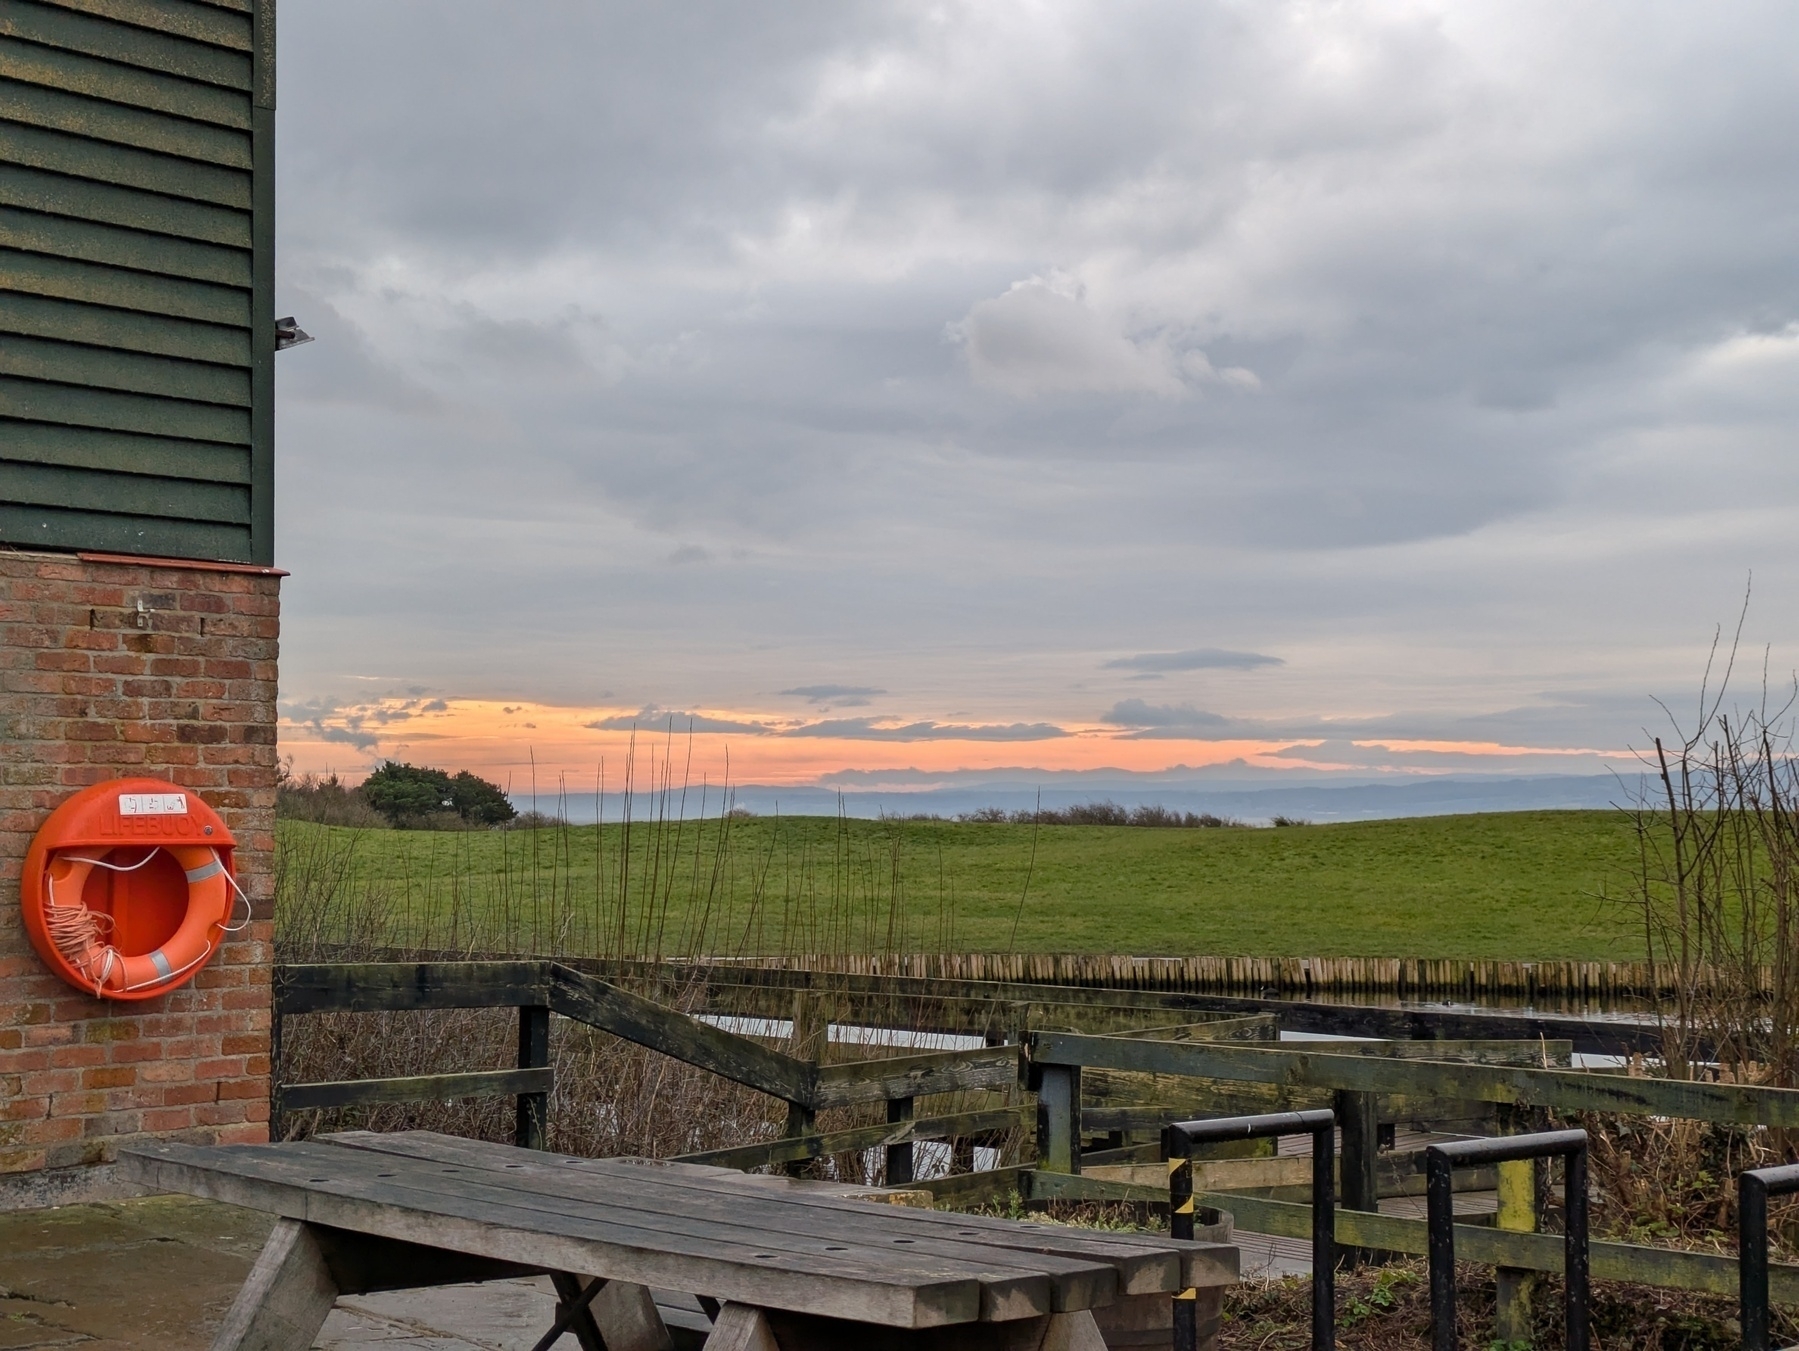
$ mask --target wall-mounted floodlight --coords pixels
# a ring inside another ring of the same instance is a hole
[[[295,318],[291,316],[275,320],[275,349],[279,351],[308,342],[314,341],[313,336],[300,329]]]

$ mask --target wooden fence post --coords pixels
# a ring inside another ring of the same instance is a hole
[[[796,1059],[816,1064],[822,1060],[823,1045],[828,1039],[828,1023],[823,1017],[818,998],[810,990],[799,990],[794,993],[788,1053]],[[817,1128],[817,1112],[811,1105],[789,1100],[784,1136],[789,1137],[813,1134]],[[802,1176],[806,1171],[810,1162],[801,1160],[788,1162],[783,1169],[789,1176]]]
[[[521,1069],[543,1068],[549,1066],[549,1007],[541,1005],[522,1005],[519,1009],[518,1050],[517,1066]],[[547,1148],[548,1092],[519,1093],[516,1100],[515,1143],[519,1147],[542,1150]]]
[[[908,1141],[886,1146],[885,1185],[891,1187],[912,1183],[915,1177],[913,1142]],[[913,1121],[915,1113],[915,1101],[912,1097],[889,1099],[886,1104],[886,1119],[889,1124]]]
[[[1080,1173],[1080,1067],[1076,1065],[1051,1065],[1041,1066],[1037,1111],[1038,1167],[1045,1171],[1074,1174]]]
[[[1371,1092],[1339,1090],[1333,1094],[1335,1115],[1341,1132],[1339,1208],[1375,1213],[1379,1212],[1377,1095]],[[1377,1254],[1359,1248],[1344,1248],[1339,1253],[1339,1266],[1349,1268],[1377,1259]]]
[[[272,1003],[270,1031],[269,1116],[269,1140],[280,1143],[284,1138],[285,1125],[281,1089],[286,1076],[283,1055],[284,1013],[282,1005],[282,967],[276,967],[273,976],[274,992]]]
[[[1539,1226],[1540,1199],[1539,1172],[1535,1159],[1498,1163],[1496,1228],[1513,1232],[1536,1232]],[[1496,1269],[1495,1340],[1501,1343],[1529,1345],[1532,1341],[1532,1297],[1539,1278],[1534,1272],[1501,1266]],[[1510,1134],[1532,1130],[1531,1111],[1502,1107],[1499,1114],[1501,1133]]]

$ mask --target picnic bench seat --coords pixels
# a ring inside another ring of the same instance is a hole
[[[670,1338],[652,1291],[695,1295],[711,1320],[707,1351],[803,1351],[855,1344],[856,1351],[1104,1351],[1092,1309],[1236,1283],[1237,1248],[872,1203],[834,1184],[639,1158],[585,1159],[413,1130],[394,1134],[346,1132],[296,1144],[213,1146],[158,1142],[120,1152],[127,1177],[163,1191],[190,1193],[280,1216],[213,1344],[213,1351],[305,1351],[339,1295],[550,1274],[559,1298],[556,1322],[537,1346],[544,1351],[568,1331],[586,1351],[670,1351]]]

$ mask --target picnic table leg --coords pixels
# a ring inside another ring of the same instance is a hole
[[[1092,1311],[1083,1310],[998,1322],[954,1325],[906,1332],[839,1319],[770,1311],[746,1304],[726,1303],[721,1308],[702,1351],[835,1351],[860,1345],[884,1348],[907,1346],[922,1351],[964,1351],[976,1345],[996,1351],[1108,1351]]]
[[[557,1322],[575,1335],[584,1351],[672,1351],[672,1340],[648,1286],[617,1280],[591,1282],[569,1273],[551,1273],[559,1297]],[[575,1304],[583,1304],[570,1317],[563,1316]]]
[[[702,1351],[780,1351],[766,1313],[761,1308],[737,1303],[726,1303],[718,1311]]]
[[[568,1320],[568,1331],[573,1332],[583,1351],[608,1351],[607,1344],[595,1323],[592,1311],[592,1300],[600,1297],[596,1294]],[[554,1272],[551,1278],[558,1297],[558,1319],[565,1309],[581,1300],[588,1287],[580,1277],[564,1272]]]
[[[211,1351],[308,1351],[340,1293],[316,1237],[303,1222],[283,1217],[277,1221],[248,1278],[235,1299],[211,1345]]]
[[[623,1281],[611,1281],[589,1307],[607,1351],[672,1351],[672,1340],[648,1286]]]
[[[1091,1311],[1080,1311],[1047,1315],[1044,1334],[1037,1351],[1107,1351],[1106,1344]]]

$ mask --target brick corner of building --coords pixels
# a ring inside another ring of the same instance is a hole
[[[63,983],[37,959],[17,918],[0,924],[0,1210],[130,1193],[114,1162],[119,1147],[150,1136],[229,1142],[267,1138],[270,1072],[272,840],[277,771],[275,734],[279,607],[278,576],[0,551],[0,732],[10,751],[0,770],[0,875],[16,884],[30,839],[56,804],[84,785],[132,775],[159,778],[196,793],[217,810],[236,839],[235,872],[254,909],[255,921],[227,942],[193,981],[166,995],[132,1004],[98,1000]]]

